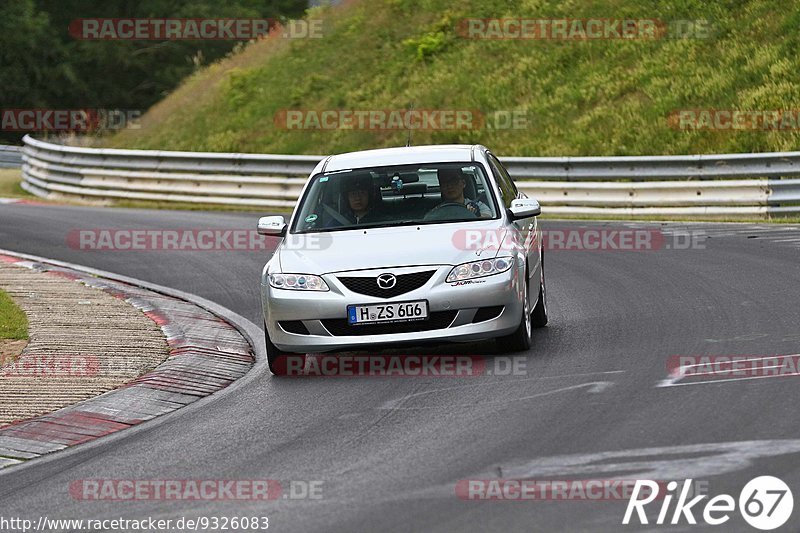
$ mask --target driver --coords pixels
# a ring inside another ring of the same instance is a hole
[[[463,205],[472,213],[481,218],[491,218],[492,214],[491,209],[485,204],[477,200],[465,198],[464,192],[466,185],[466,178],[459,168],[440,168],[437,173],[441,192],[442,202],[438,207],[444,206],[445,204],[452,203]]]

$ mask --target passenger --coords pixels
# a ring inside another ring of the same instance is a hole
[[[341,191],[347,200],[347,206],[341,215],[347,220],[348,224],[343,220],[338,220],[334,219],[327,227],[334,227],[367,223],[382,221],[377,209],[377,199],[374,197],[376,193],[380,194],[374,185],[371,176],[362,174],[342,178],[343,180]]]
[[[464,205],[466,209],[480,218],[491,218],[492,214],[491,209],[485,204],[476,199],[466,198],[464,193],[467,179],[460,169],[456,168],[443,168],[438,170],[438,178],[440,187],[442,203],[433,209],[435,210],[448,204],[457,204]]]

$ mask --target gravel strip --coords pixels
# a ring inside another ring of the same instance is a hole
[[[220,317],[230,313],[212,303],[157,287],[129,278],[115,278],[114,274],[94,274],[77,265],[53,264],[42,258],[22,258],[4,250],[0,262],[22,268],[34,274],[49,276],[50,286],[29,288],[26,284],[31,280],[15,272],[2,274],[21,300],[27,299],[41,314],[41,335],[31,326],[31,342],[40,343],[39,356],[31,358],[23,352],[23,361],[0,370],[0,405],[32,404],[32,384],[65,394],[67,379],[77,379],[81,395],[117,379],[122,385],[79,402],[43,414],[7,423],[0,422],[0,469],[24,465],[40,456],[89,442],[124,430],[182,408],[228,387],[246,374],[254,364],[254,352],[249,340],[234,324]],[[69,290],[96,290],[112,300],[99,302],[97,292],[78,294],[47,290],[57,286],[54,281],[66,282]],[[82,310],[102,305],[104,323]],[[157,341],[144,336],[154,325],[161,331]],[[149,321],[133,323],[130,314],[134,310]],[[19,385],[19,389],[3,388],[5,380]],[[159,364],[163,357],[164,339],[169,356]],[[83,338],[92,340],[84,353]],[[84,316],[84,322],[73,320],[73,316]],[[113,328],[119,336],[108,337]]]
[[[41,415],[90,398],[129,383],[166,360],[170,352],[165,336],[157,324],[134,306],[97,288],[89,287],[59,273],[37,271],[0,261],[0,285],[26,314],[29,322],[29,342],[15,363],[0,368],[0,424]]]

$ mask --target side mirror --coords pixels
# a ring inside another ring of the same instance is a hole
[[[517,199],[513,201],[509,210],[511,214],[511,218],[515,220],[537,216],[541,214],[541,207],[537,200],[525,198],[526,199]]]
[[[269,236],[277,236],[281,237],[286,235],[287,227],[283,216],[269,216],[267,217],[261,217],[258,221],[257,228],[258,234]]]

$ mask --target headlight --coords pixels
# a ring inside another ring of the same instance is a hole
[[[499,258],[489,259],[461,264],[454,267],[446,278],[446,282],[453,282],[492,275],[504,272],[510,269],[513,263],[513,258],[509,257],[503,257]]]
[[[323,279],[319,276],[306,274],[269,274],[269,283],[271,287],[282,289],[295,290],[320,291],[329,291],[329,288]]]

